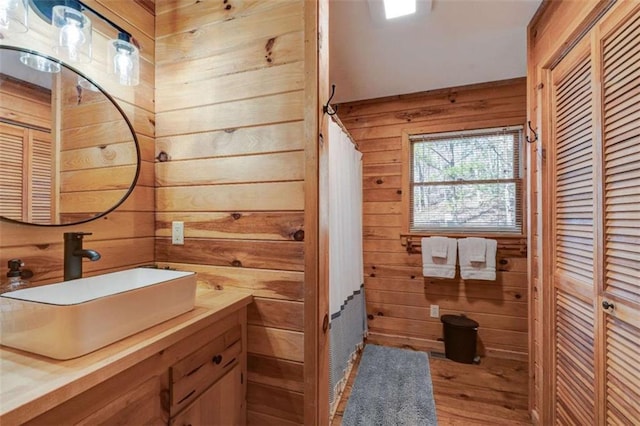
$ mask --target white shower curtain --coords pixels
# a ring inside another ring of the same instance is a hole
[[[329,282],[330,304],[330,400],[333,406],[340,386],[345,379],[346,372],[358,346],[362,344],[366,328],[366,313],[363,282],[362,207],[362,154],[358,152],[347,134],[333,120],[329,120],[329,138],[328,142],[329,162]]]

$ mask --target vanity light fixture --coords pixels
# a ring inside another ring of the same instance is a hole
[[[54,49],[61,59],[71,63],[78,62],[85,63],[91,61],[92,53],[92,26],[91,21],[83,11],[88,11],[108,24],[118,32],[117,38],[107,41],[107,73],[115,75],[120,85],[133,86],[139,84],[139,49],[131,41],[131,35],[119,26],[100,13],[78,0],[19,0],[29,3],[39,16],[59,29],[57,43]],[[7,1],[16,1],[14,0],[0,0],[0,5]]]
[[[0,0],[0,31],[7,34],[14,33],[23,33],[28,31],[28,0]]]

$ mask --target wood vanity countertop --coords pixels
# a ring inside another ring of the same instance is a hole
[[[250,293],[233,290],[211,290],[198,287],[195,308],[191,311],[157,325],[81,357],[65,361],[61,361],[5,347],[0,347],[0,424],[5,425],[21,424],[43,413],[174,344],[186,337],[214,323],[237,310],[251,303],[252,297]]]

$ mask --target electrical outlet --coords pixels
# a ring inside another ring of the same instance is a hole
[[[173,221],[172,224],[172,244],[175,245],[184,245],[184,222],[182,221]]]
[[[430,316],[433,318],[439,318],[439,305],[430,305]]]

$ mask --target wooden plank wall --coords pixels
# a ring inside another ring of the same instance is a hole
[[[121,114],[108,98],[101,93],[85,89],[78,89],[77,76],[73,73],[62,72],[56,92],[60,92],[59,104],[61,109],[58,128],[61,139],[59,146],[59,214],[62,223],[90,218],[109,209],[126,195],[135,176],[137,156],[133,136]]]
[[[141,84],[133,88],[121,86],[106,72],[106,41],[118,35],[114,29],[94,18],[93,49],[92,63],[76,65],[79,70],[89,76],[114,97],[134,126],[140,145],[142,156],[141,175],[136,188],[126,202],[113,213],[102,219],[78,226],[60,227],[36,227],[0,222],[0,265],[6,265],[9,259],[20,258],[25,262],[25,267],[36,273],[30,283],[36,285],[59,281],[63,275],[63,232],[74,231],[94,232],[92,236],[86,237],[86,247],[99,251],[102,255],[101,261],[93,262],[84,262],[84,270],[87,275],[122,269],[154,261],[154,170],[153,166],[154,148],[154,111],[155,49],[154,34],[154,0],[117,1],[101,0],[84,0],[87,4],[130,32],[140,46],[141,58]],[[23,34],[14,34],[0,39],[0,44],[24,47],[52,55],[51,41],[56,38],[51,27],[32,13],[30,17],[30,30]]]
[[[338,107],[340,117],[363,153],[365,291],[369,318],[370,341],[421,348],[442,350],[442,326],[439,319],[430,317],[430,304],[440,305],[440,315],[463,313],[479,322],[479,338],[486,354],[526,359],[527,350],[528,294],[526,236],[515,238],[499,238],[497,282],[458,280],[454,282],[422,278],[421,254],[408,254],[400,239],[402,218],[401,203],[401,143],[403,130],[419,129],[423,132],[438,132],[525,124],[526,115],[525,78],[343,104]]]
[[[305,182],[304,91],[304,1],[226,0],[222,2],[158,1],[156,28],[156,155],[165,154],[168,161],[156,162],[156,257],[159,264],[197,272],[199,283],[216,288],[239,288],[254,291],[255,300],[248,310],[248,420],[250,424],[275,425],[301,424],[304,420],[304,336],[303,332],[304,266],[304,186]],[[185,245],[171,245],[171,221],[184,221]]]
[[[0,124],[3,142],[0,149],[0,187],[2,192],[0,214],[15,220],[22,220],[29,218],[36,222],[42,220],[48,223],[52,215],[51,192],[52,179],[43,179],[44,170],[50,171],[43,162],[50,162],[51,142],[51,90],[24,82],[4,74],[0,74],[0,118],[16,124]],[[24,150],[39,153],[36,167],[29,169],[24,167]],[[14,139],[8,135],[18,136],[21,141],[19,145],[11,143],[5,146],[5,141]],[[35,203],[33,201],[35,192],[44,196]],[[25,180],[30,190],[24,192]],[[17,154],[22,147],[22,155]],[[34,126],[42,130],[33,130]],[[33,179],[36,175],[41,179]]]
[[[36,126],[45,129],[51,129],[51,122],[52,120],[50,107],[51,101],[51,91],[38,86],[23,84],[21,80],[17,80],[10,76],[4,74],[0,74],[0,96],[2,100],[0,104],[0,118],[27,125],[28,126]]]

